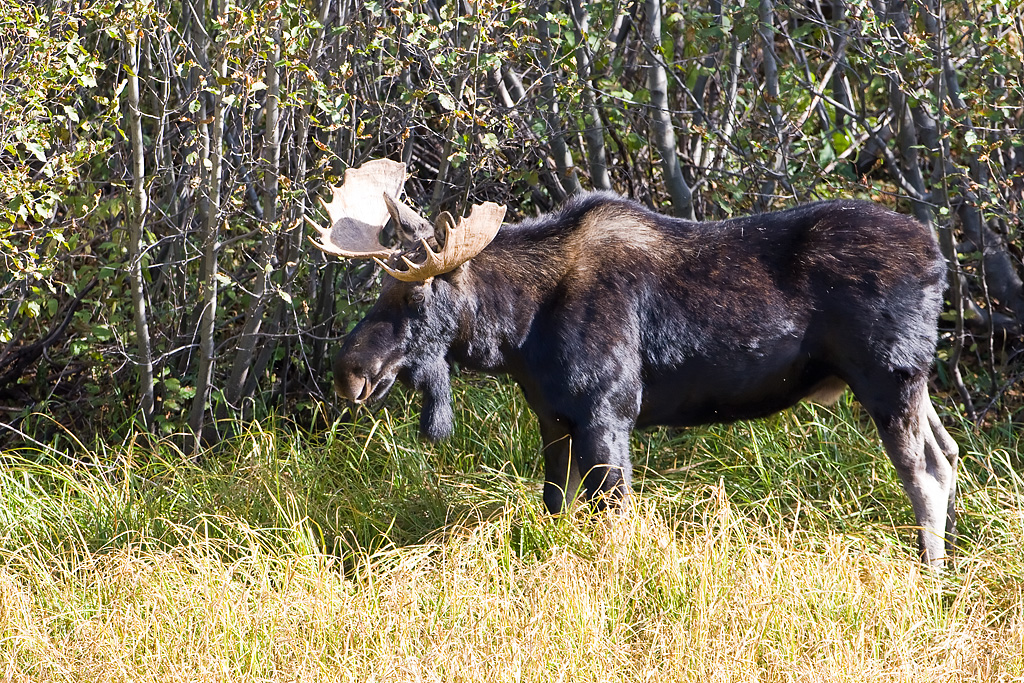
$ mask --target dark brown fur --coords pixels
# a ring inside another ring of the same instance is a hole
[[[509,374],[517,381],[540,422],[546,465],[545,504],[556,512],[581,489],[589,497],[626,495],[630,484],[629,433],[635,427],[696,424],[754,418],[777,412],[809,396],[833,395],[846,383],[872,416],[914,506],[924,559],[939,566],[953,537],[957,448],[941,425],[927,395],[926,380],[936,345],[936,323],[942,304],[945,268],[933,236],[915,220],[867,202],[837,201],[812,204],[787,211],[709,223],[693,223],[662,216],[608,193],[576,198],[557,213],[503,228],[480,255],[456,270],[423,283],[405,284],[386,277],[379,301],[348,338],[334,363],[338,392],[351,399],[381,399],[397,377],[424,392],[421,432],[431,439],[449,435],[453,418],[448,372],[451,361],[484,372]]]

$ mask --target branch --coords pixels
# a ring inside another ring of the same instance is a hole
[[[0,376],[0,387],[5,387],[20,379],[25,369],[37,360],[51,346],[62,336],[72,320],[74,314],[78,309],[84,298],[99,281],[94,277],[82,290],[69,306],[62,320],[43,339],[17,349],[0,357],[0,367],[9,366],[9,370]]]

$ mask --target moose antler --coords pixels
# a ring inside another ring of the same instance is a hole
[[[405,282],[423,281],[435,276],[452,271],[481,252],[495,237],[502,223],[507,207],[491,202],[486,202],[481,205],[474,205],[468,217],[460,220],[457,227],[448,212],[440,214],[437,225],[445,229],[444,245],[440,252],[435,252],[425,240],[421,240],[426,259],[418,265],[404,255],[400,258],[407,265],[407,270],[396,269],[383,262],[379,256],[374,258],[390,276]]]
[[[321,201],[330,219],[330,228],[324,229],[307,217],[307,221],[318,231],[320,239],[310,241],[324,252],[347,258],[373,258],[389,274],[399,280],[409,282],[422,281],[453,270],[475,256],[492,241],[499,229],[507,207],[490,202],[473,206],[469,216],[455,225],[450,215],[444,212],[438,219],[437,228],[445,231],[444,247],[437,253],[422,239],[426,259],[420,264],[413,263],[405,254],[400,257],[408,269],[394,268],[383,262],[399,254],[400,250],[383,246],[377,236],[387,222],[390,213],[385,197],[394,205],[400,204],[390,198],[401,191],[405,178],[405,164],[385,159],[379,159],[365,163],[357,169],[349,169],[345,172],[343,184],[334,188],[331,202]]]
[[[377,159],[365,163],[357,169],[347,169],[342,185],[333,187],[333,195],[330,203],[320,200],[330,219],[330,228],[324,229],[307,217],[307,221],[317,230],[321,241],[311,240],[316,247],[327,253],[350,258],[386,258],[397,252],[380,244],[378,234],[388,221],[389,213],[383,197],[385,192],[395,195],[401,191],[406,177],[405,164],[386,159]]]

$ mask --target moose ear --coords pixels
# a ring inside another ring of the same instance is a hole
[[[446,243],[449,230],[453,230],[456,226],[455,220],[449,212],[443,211],[437,217],[434,228],[434,237],[438,247],[443,249]]]
[[[413,209],[404,203],[385,192],[384,200],[395,226],[397,236],[404,250],[419,246],[421,240],[433,237],[434,229],[430,223]]]

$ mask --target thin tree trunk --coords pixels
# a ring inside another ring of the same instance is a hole
[[[249,309],[237,347],[232,370],[225,392],[227,404],[237,409],[241,399],[245,398],[243,391],[253,362],[253,358],[264,320],[270,281],[271,260],[276,247],[278,184],[278,176],[280,165],[280,135],[279,118],[280,74],[277,66],[281,49],[281,16],[279,12],[268,21],[274,22],[269,31],[273,35],[274,47],[266,68],[265,126],[263,148],[263,229],[256,261],[257,272]]]
[[[576,31],[577,44],[576,57],[578,74],[583,86],[582,92],[584,120],[585,127],[583,133],[587,146],[588,166],[593,188],[601,190],[611,190],[612,186],[607,166],[604,132],[600,111],[597,104],[596,93],[591,83],[593,55],[589,47],[589,16],[584,3],[579,0],[570,0],[570,8]]]
[[[139,76],[140,64],[140,43],[143,39],[141,32],[136,29],[125,39],[129,68],[127,93],[128,111],[128,125],[131,140],[133,181],[131,209],[129,213],[129,275],[138,349],[137,364],[141,413],[146,430],[151,430],[154,416],[154,374],[145,289],[142,269],[143,249],[143,233],[147,217],[149,200],[146,188],[145,161],[145,151],[141,120]]]
[[[846,51],[849,31],[846,8],[846,0],[833,0],[832,4],[834,13],[832,21],[834,27],[831,32],[832,36],[833,59],[837,67],[832,75],[830,86],[834,100],[841,104],[843,108],[836,108],[834,126],[836,131],[846,131],[845,109],[852,109],[852,101],[847,74],[848,64],[846,58]]]
[[[727,159],[727,153],[723,153],[731,143],[736,126],[739,119],[737,103],[738,103],[739,80],[743,58],[743,52],[739,38],[733,31],[729,38],[729,49],[726,61],[727,69],[727,83],[722,87],[725,110],[721,117],[722,121],[721,127],[716,133],[717,144],[709,144],[704,148],[705,152],[697,158],[699,167],[711,171],[721,171]],[[744,0],[740,0],[741,7]]]
[[[278,298],[274,313],[270,316],[270,323],[264,331],[264,338],[275,337],[284,326],[284,321],[291,304],[293,280],[298,271],[297,264],[301,258],[304,230],[304,218],[307,208],[307,167],[308,151],[306,142],[310,126],[310,103],[314,101],[315,92],[311,84],[306,89],[306,100],[294,115],[298,117],[297,125],[293,123],[292,148],[294,152],[294,169],[290,175],[293,185],[304,189],[291,206],[291,227],[284,236],[283,266],[274,273],[283,296]],[[255,391],[257,382],[273,359],[279,345],[279,341],[272,344],[264,344],[253,365],[242,391],[243,396],[251,396]],[[309,65],[315,66],[319,61],[323,47],[324,29],[320,28],[314,39],[310,49]],[[318,5],[318,19],[321,27],[325,27],[332,0],[321,0]],[[288,372],[278,374],[281,379],[275,396],[286,397]],[[291,363],[286,355],[285,364]],[[282,125],[281,129],[286,130],[288,126]]]
[[[519,103],[524,101],[526,97],[525,90],[519,77],[509,65],[501,65],[496,76],[499,88],[499,94],[503,99],[504,104],[510,109],[517,108]],[[557,174],[557,169],[553,172],[548,164],[542,159],[540,174],[549,190],[555,202],[563,202],[568,195]],[[538,147],[542,147],[542,142],[538,140],[528,123],[525,127],[525,133],[531,142],[536,143]],[[542,204],[549,199],[541,196],[534,199]]]
[[[555,162],[560,182],[568,194],[578,194],[584,191],[577,176],[571,151],[567,143],[562,121],[552,65],[552,54],[555,48],[551,39],[549,22],[543,18],[536,23],[540,42],[540,62],[543,70],[541,78],[543,96],[546,101],[546,117],[550,149]],[[539,11],[542,17],[549,13],[551,9],[549,3],[541,3]]]
[[[431,203],[434,210],[438,212],[442,209],[446,191],[449,187],[448,176],[451,166],[450,158],[453,153],[453,141],[456,135],[458,119],[453,113],[450,118],[440,159],[438,174],[434,181],[434,186]],[[464,72],[455,77],[454,103],[456,108],[460,107],[462,94],[469,73]]]
[[[647,67],[647,81],[650,94],[651,124],[652,141],[659,152],[664,181],[670,195],[674,214],[691,220],[695,218],[691,188],[686,184],[677,155],[676,138],[668,106],[667,77],[661,50],[661,26],[662,6],[660,0],[646,0],[647,29],[646,40],[648,45],[650,62]]]
[[[769,177],[762,185],[760,191],[763,208],[767,208],[776,192],[778,180],[784,177],[786,160],[783,116],[779,102],[780,97],[777,60],[775,55],[774,42],[775,35],[774,26],[774,6],[772,0],[760,0],[758,7],[758,31],[762,45],[762,66],[764,74],[764,86],[763,97],[767,105],[776,147],[776,151]]]
[[[448,125],[445,133],[443,149],[439,161],[438,173],[435,178],[431,202],[432,209],[437,212],[447,207],[452,200],[450,191],[455,189],[454,184],[449,181],[449,174],[452,167],[451,160],[458,135],[460,117],[455,114],[462,110],[464,97],[472,70],[471,64],[467,64],[464,68],[459,70],[452,80],[453,88],[450,98],[453,104],[453,111],[449,113]],[[454,26],[450,33],[455,49],[466,55],[471,54],[475,42],[480,39],[471,21]],[[468,17],[472,12],[472,8],[460,2],[455,4],[456,11]]]
[[[708,87],[712,80],[711,74],[720,73],[720,57],[722,50],[717,46],[703,57],[702,64],[704,71],[697,76],[692,93],[696,109],[693,118],[693,123],[698,127],[703,127],[710,130],[710,123],[706,111],[708,104]],[[704,135],[698,134],[693,136],[690,149],[690,158],[695,160],[699,168],[705,168],[707,149]],[[721,0],[711,0],[709,4],[709,11],[715,18],[715,25],[721,27],[723,23],[722,6]]]
[[[197,456],[203,442],[207,407],[211,394],[215,347],[215,329],[218,287],[217,278],[218,267],[217,246],[219,235],[225,108],[224,99],[224,86],[218,86],[214,100],[214,112],[211,131],[205,115],[205,103],[201,104],[198,114],[200,135],[203,139],[206,155],[201,166],[206,170],[203,184],[205,193],[200,234],[202,249],[202,270],[200,280],[202,307],[199,329],[199,355],[195,394],[191,408],[189,424],[192,434],[192,455]],[[226,81],[227,70],[226,53],[222,45],[214,70],[215,77],[222,83]],[[201,25],[196,31],[201,32],[201,51],[205,53],[208,39]]]

